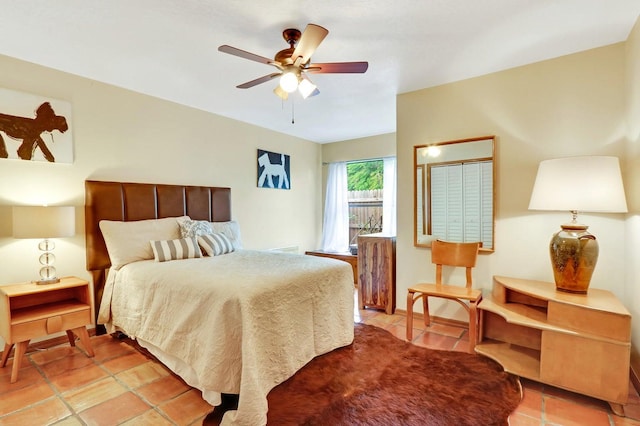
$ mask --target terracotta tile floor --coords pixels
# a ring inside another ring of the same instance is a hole
[[[201,398],[200,392],[189,387],[159,363],[142,355],[131,346],[110,336],[106,335],[91,338],[96,357],[87,358],[80,344],[75,348],[64,345],[45,350],[28,352],[23,361],[17,383],[10,384],[12,358],[4,369],[0,369],[0,425],[151,425],[199,425],[212,407]],[[640,425],[640,398],[631,385],[629,403],[625,408],[628,417],[622,418],[611,413],[608,403],[522,379],[524,391],[523,401],[510,418],[510,426],[537,425],[566,425],[595,426]],[[420,321],[415,321],[414,344],[437,349],[467,351],[468,341],[465,328],[433,323],[426,331]],[[405,316],[401,314],[387,315],[380,311],[355,309],[355,320],[387,329],[399,338],[404,339]]]

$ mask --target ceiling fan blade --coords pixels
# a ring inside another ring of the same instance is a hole
[[[218,47],[218,51],[254,61],[266,64],[275,64],[274,60],[251,53],[228,45],[222,45]]]
[[[272,79],[281,75],[281,73],[273,73],[250,81],[237,86],[235,87],[239,88],[244,89],[252,87],[271,80]]]
[[[307,68],[303,70],[310,73],[363,73],[367,71],[368,67],[368,62],[353,62],[331,63],[315,63],[309,64]]]
[[[314,24],[308,24],[301,36],[291,57],[291,60],[300,64],[304,64],[307,63],[314,52],[327,35],[329,31],[322,27]]]

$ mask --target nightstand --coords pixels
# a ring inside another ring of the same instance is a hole
[[[13,366],[11,377],[11,383],[16,382],[21,361],[31,339],[44,336],[62,331],[66,331],[71,346],[75,346],[75,339],[74,334],[80,339],[89,357],[94,356],[86,326],[92,323],[91,312],[91,295],[88,281],[75,277],[66,277],[56,284],[39,285],[32,283],[24,283],[4,285],[0,286],[0,335],[5,341],[4,350],[0,364],[0,368],[5,366],[12,348],[16,343]]]

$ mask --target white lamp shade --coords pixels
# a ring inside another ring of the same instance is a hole
[[[317,88],[317,86],[311,82],[308,78],[302,78],[299,84],[298,89],[303,98],[305,99],[312,95]]]
[[[39,239],[70,237],[75,235],[75,208],[71,206],[13,206],[13,236],[16,238],[41,238]]]
[[[579,156],[554,159],[542,161],[539,166],[529,205],[529,210],[545,210],[591,212],[623,213],[628,212],[618,157],[607,156]]]

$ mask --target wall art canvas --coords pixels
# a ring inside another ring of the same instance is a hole
[[[73,143],[71,127],[71,104],[68,102],[11,90],[0,88],[0,159],[11,159],[63,163],[73,163]]]
[[[263,188],[290,189],[290,159],[289,155],[271,152],[257,149],[257,169],[258,179],[257,186]]]

